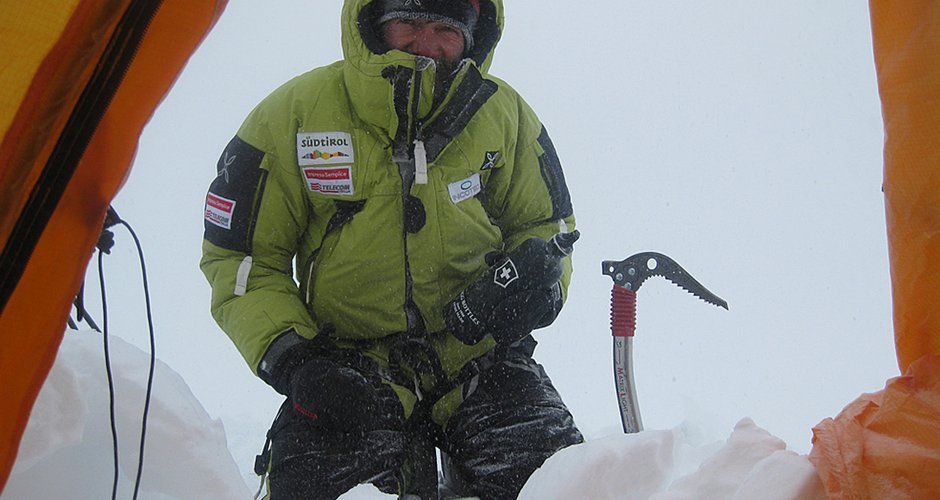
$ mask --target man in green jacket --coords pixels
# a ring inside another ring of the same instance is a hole
[[[536,344],[529,333],[553,322],[563,304],[571,272],[570,251],[577,234],[569,193],[554,147],[536,115],[509,85],[486,73],[504,25],[502,0],[346,0],[342,12],[343,60],[298,76],[280,87],[254,109],[223,152],[206,200],[202,269],[212,286],[212,314],[256,374],[287,398],[271,430],[269,485],[272,498],[334,498],[360,483],[373,483],[384,491],[401,494],[421,492],[422,453],[436,446],[446,454],[466,493],[485,498],[514,498],[534,470],[559,449],[583,441],[571,416],[542,367],[531,358]]]

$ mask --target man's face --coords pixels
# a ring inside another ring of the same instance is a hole
[[[430,58],[446,66],[453,66],[461,59],[465,46],[465,42],[462,32],[447,24],[435,21],[403,19],[393,19],[383,24],[383,35],[386,45],[390,48]]]

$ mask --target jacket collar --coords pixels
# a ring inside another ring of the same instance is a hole
[[[432,123],[447,104],[452,100],[467,74],[483,75],[490,61],[501,31],[502,21],[502,0],[484,0],[481,4],[481,23],[486,22],[489,28],[484,30],[486,42],[475,48],[478,52],[462,62],[439,103],[433,102],[437,68],[429,59],[396,50],[382,51],[376,33],[371,29],[377,3],[370,0],[346,0],[342,13],[342,35],[344,58],[344,81],[356,115],[369,126],[388,136],[390,140],[403,139],[414,140],[422,125]],[[402,130],[408,130],[407,135],[403,135]]]

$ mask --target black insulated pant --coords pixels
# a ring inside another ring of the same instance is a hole
[[[560,449],[584,441],[569,412],[542,367],[524,351],[511,350],[494,365],[479,374],[464,387],[464,400],[438,435],[438,445],[450,458],[463,483],[482,500],[515,498],[531,474],[549,457]],[[291,411],[285,411],[275,424],[272,435],[272,463],[269,477],[270,499],[332,499],[362,483],[372,483],[388,493],[398,493],[396,479],[405,459],[409,439],[404,433],[395,431],[376,431],[364,435],[343,433],[314,427]]]

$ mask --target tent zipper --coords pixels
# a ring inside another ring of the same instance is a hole
[[[143,38],[162,4],[163,0],[137,0],[130,3],[117,25],[93,73],[72,111],[6,243],[0,257],[0,313],[4,309],[22,275],[35,247],[64,193],[103,117],[114,97],[137,53]]]

